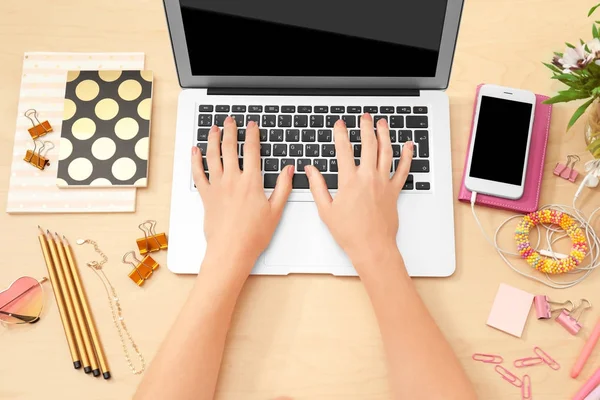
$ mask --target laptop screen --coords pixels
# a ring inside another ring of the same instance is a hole
[[[435,77],[447,4],[447,0],[372,0],[359,2],[350,0],[179,0],[192,75],[197,76],[293,76],[370,77]]]

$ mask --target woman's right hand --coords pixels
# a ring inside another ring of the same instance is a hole
[[[397,255],[396,237],[399,225],[397,207],[397,200],[408,176],[413,154],[413,142],[405,143],[397,169],[391,179],[392,149],[387,121],[381,118],[377,124],[377,135],[375,135],[373,120],[368,113],[361,117],[361,138],[362,152],[359,166],[355,165],[353,148],[344,122],[340,120],[334,125],[335,145],[338,163],[338,191],[333,200],[320,173],[314,166],[307,166],[305,170],[309,179],[310,187],[321,218],[328,227],[334,238],[349,257],[360,276],[364,278],[368,264],[372,265],[374,260],[380,260],[384,257]]]

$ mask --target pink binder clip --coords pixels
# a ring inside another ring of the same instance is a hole
[[[533,400],[532,396],[531,383],[530,377],[528,375],[524,375],[522,380],[522,384],[521,389],[522,400]]]
[[[536,315],[538,319],[550,319],[553,312],[561,310],[567,310],[568,312],[572,312],[574,305],[572,301],[568,300],[562,303],[550,301],[548,297],[544,295],[535,295],[534,298],[534,304]],[[551,305],[561,306],[556,308],[552,308]]]
[[[550,356],[540,348],[536,346],[535,348],[534,346],[534,353],[543,360],[543,362],[547,364],[548,366],[554,370],[556,370],[560,369],[560,365]]]
[[[476,361],[479,361],[485,363],[496,364],[500,364],[503,362],[503,358],[500,356],[496,355],[492,355],[479,353],[476,353],[472,355],[472,359]]]
[[[507,381],[516,387],[521,387],[522,385],[522,381],[515,375],[500,365],[496,365],[495,369],[497,373],[501,375],[503,379]]]
[[[576,163],[581,159],[576,155],[567,155],[567,162],[564,164],[558,163],[553,171],[554,175],[558,176],[571,182],[575,182],[579,174],[574,168]]]
[[[570,313],[565,310],[562,311],[556,319],[557,322],[567,330],[571,334],[576,336],[583,326],[579,322],[579,320],[585,311],[586,310],[592,307],[591,303],[585,299],[581,299],[580,305],[575,309],[574,308],[573,313],[578,312],[577,318],[574,318]],[[587,302],[587,306],[583,306],[583,302]]]
[[[516,368],[520,368],[538,365],[544,363],[544,360],[540,357],[528,357],[526,358],[518,359],[514,361],[514,365]]]

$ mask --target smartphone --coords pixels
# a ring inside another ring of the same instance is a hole
[[[480,89],[477,101],[473,132],[468,158],[465,186],[471,191],[508,199],[519,199],[523,195],[530,144],[536,99],[535,94],[528,91],[493,85],[483,85]]]

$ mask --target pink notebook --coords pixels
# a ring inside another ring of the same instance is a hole
[[[538,209],[541,185],[543,174],[545,157],[551,117],[552,105],[542,104],[549,97],[536,94],[537,101],[535,112],[525,184],[524,193],[520,199],[516,200],[505,199],[487,195],[477,194],[476,204],[496,208],[504,209],[524,213],[534,212]],[[464,202],[470,202],[471,198],[471,192],[465,187],[464,182],[466,172],[467,159],[465,159],[461,184],[458,200]],[[474,104],[470,139],[467,148],[470,148],[473,131],[473,126],[477,102],[476,101],[482,83],[477,88]]]

